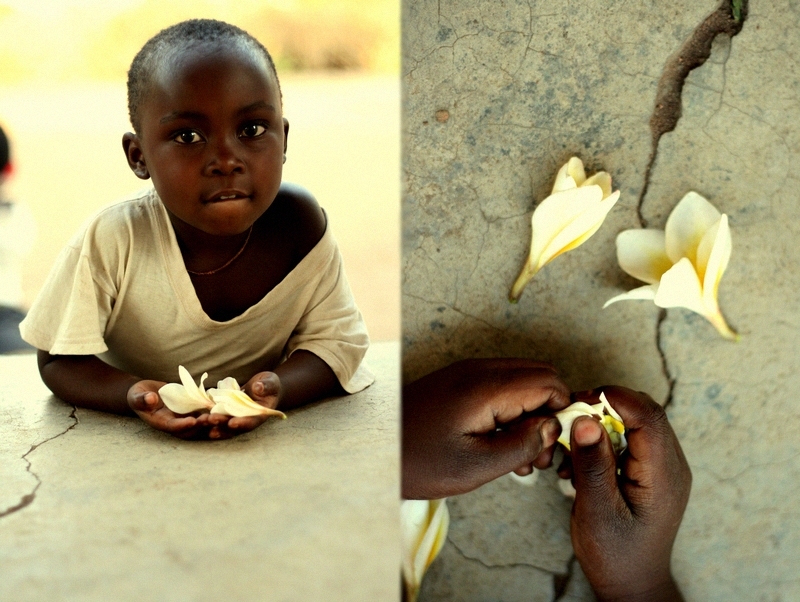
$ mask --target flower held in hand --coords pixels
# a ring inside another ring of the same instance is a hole
[[[223,414],[238,417],[261,415],[277,415],[285,419],[286,415],[282,412],[264,406],[256,402],[240,389],[237,381],[231,377],[219,381],[217,389],[210,389],[208,393],[216,404],[211,410],[211,414]]]
[[[160,388],[158,392],[164,404],[168,409],[177,414],[188,414],[196,411],[209,410],[215,406],[214,402],[204,388],[204,380],[208,377],[207,373],[203,373],[198,388],[189,372],[183,366],[179,366],[179,375],[182,385],[175,383],[169,383]]]
[[[592,405],[582,402],[577,402],[554,414],[561,424],[562,432],[557,441],[570,450],[570,440],[572,424],[578,418],[582,416],[592,416],[598,418],[610,437],[614,451],[618,455],[627,448],[627,442],[624,434],[625,428],[621,417],[608,402],[605,394],[601,391],[599,403]]]
[[[727,215],[722,214],[697,192],[688,192],[669,215],[664,231],[652,229],[625,230],[616,239],[618,260],[621,268],[630,275],[649,284],[615,297],[606,302],[604,307],[621,300],[650,299],[661,308],[682,307],[698,313],[711,322],[722,336],[731,340],[738,340],[739,336],[728,326],[720,311],[717,300],[719,283],[728,263],[732,247]]]
[[[164,404],[168,409],[177,414],[187,414],[197,411],[208,411],[212,413],[238,417],[262,415],[278,415],[285,419],[286,415],[282,412],[263,406],[252,399],[240,388],[236,380],[230,377],[218,382],[218,388],[205,391],[204,386],[204,381],[207,377],[207,372],[201,376],[199,388],[195,383],[191,375],[183,366],[179,366],[179,374],[182,384],[169,383],[160,388],[158,392]]]
[[[587,179],[580,159],[572,157],[558,172],[551,194],[536,207],[532,217],[532,236],[529,256],[509,295],[509,302],[518,302],[524,288],[533,276],[546,264],[559,255],[580,246],[598,230],[610,210],[619,198],[619,191],[611,191],[611,176],[606,172],[599,172]]]

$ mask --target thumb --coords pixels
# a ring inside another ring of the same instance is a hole
[[[586,511],[593,513],[601,511],[601,509],[615,506],[622,498],[618,487],[616,469],[616,459],[609,438],[602,425],[591,417],[578,418],[574,423],[571,434],[571,455],[574,483],[576,491],[576,506],[580,505]]]
[[[142,390],[134,390],[129,392],[128,396],[129,406],[134,410],[138,412],[151,412],[155,410],[159,404],[160,398],[158,394],[152,391]]]

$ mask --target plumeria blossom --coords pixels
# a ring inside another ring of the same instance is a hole
[[[204,387],[204,382],[208,375],[204,373],[201,378],[199,386],[195,384],[192,376],[183,366],[179,366],[179,376],[182,384],[169,383],[160,388],[158,392],[164,404],[168,409],[177,414],[187,414],[197,411],[210,411],[210,413],[222,414],[236,417],[262,415],[278,415],[285,419],[285,414],[277,410],[265,407],[252,400],[245,392],[241,390],[236,380],[230,377],[218,382],[218,388],[213,388],[206,391]]]
[[[285,419],[286,415],[282,412],[261,405],[248,396],[239,386],[237,381],[231,376],[219,381],[216,389],[210,389],[208,393],[216,404],[211,410],[212,414],[218,413],[237,417],[261,415],[277,415]]]
[[[711,322],[722,336],[731,340],[738,340],[739,336],[727,324],[720,311],[717,299],[720,280],[728,264],[732,247],[727,215],[721,213],[703,197],[695,192],[688,192],[669,215],[664,231],[653,229],[626,230],[619,234],[616,241],[619,265],[626,273],[649,284],[612,298],[605,303],[604,307],[621,300],[649,299],[661,308],[682,307],[698,313]]]
[[[599,229],[608,213],[619,198],[619,191],[612,192],[610,174],[600,171],[587,179],[582,161],[573,156],[558,172],[551,194],[537,206],[532,216],[532,236],[529,256],[509,295],[509,302],[518,302],[524,288],[534,275],[545,265],[561,254],[580,246]]]
[[[208,375],[204,372],[201,378],[199,388],[195,383],[191,375],[183,366],[179,366],[179,376],[182,384],[172,383],[167,384],[160,388],[158,392],[164,404],[173,412],[177,414],[186,414],[197,411],[210,410],[214,407],[215,403],[204,388],[204,382]]]
[[[561,425],[562,431],[557,441],[570,451],[570,438],[572,425],[576,419],[582,416],[590,416],[598,418],[601,424],[609,434],[613,448],[616,454],[622,453],[627,447],[624,424],[620,416],[609,403],[604,393],[600,392],[599,403],[591,405],[584,402],[576,402],[555,414]]]
[[[404,500],[401,504],[401,520],[403,560],[402,571],[408,602],[415,602],[417,598],[424,574],[439,552],[444,544],[449,526],[449,514],[445,499],[439,500]]]

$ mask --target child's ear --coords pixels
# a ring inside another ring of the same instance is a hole
[[[130,168],[138,178],[145,180],[150,178],[150,176],[141,147],[140,142],[137,136],[130,132],[128,132],[123,135],[122,143],[126,158]]]
[[[289,129],[289,124],[288,120],[284,117],[283,119],[284,137],[284,154],[286,154]]]

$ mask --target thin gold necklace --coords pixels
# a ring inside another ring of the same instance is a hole
[[[221,271],[231,265],[244,251],[250,239],[253,229],[253,225],[251,225],[244,243],[237,253],[224,264],[217,268],[209,271],[199,272],[187,269],[188,273],[195,276],[203,276],[212,275]]]

